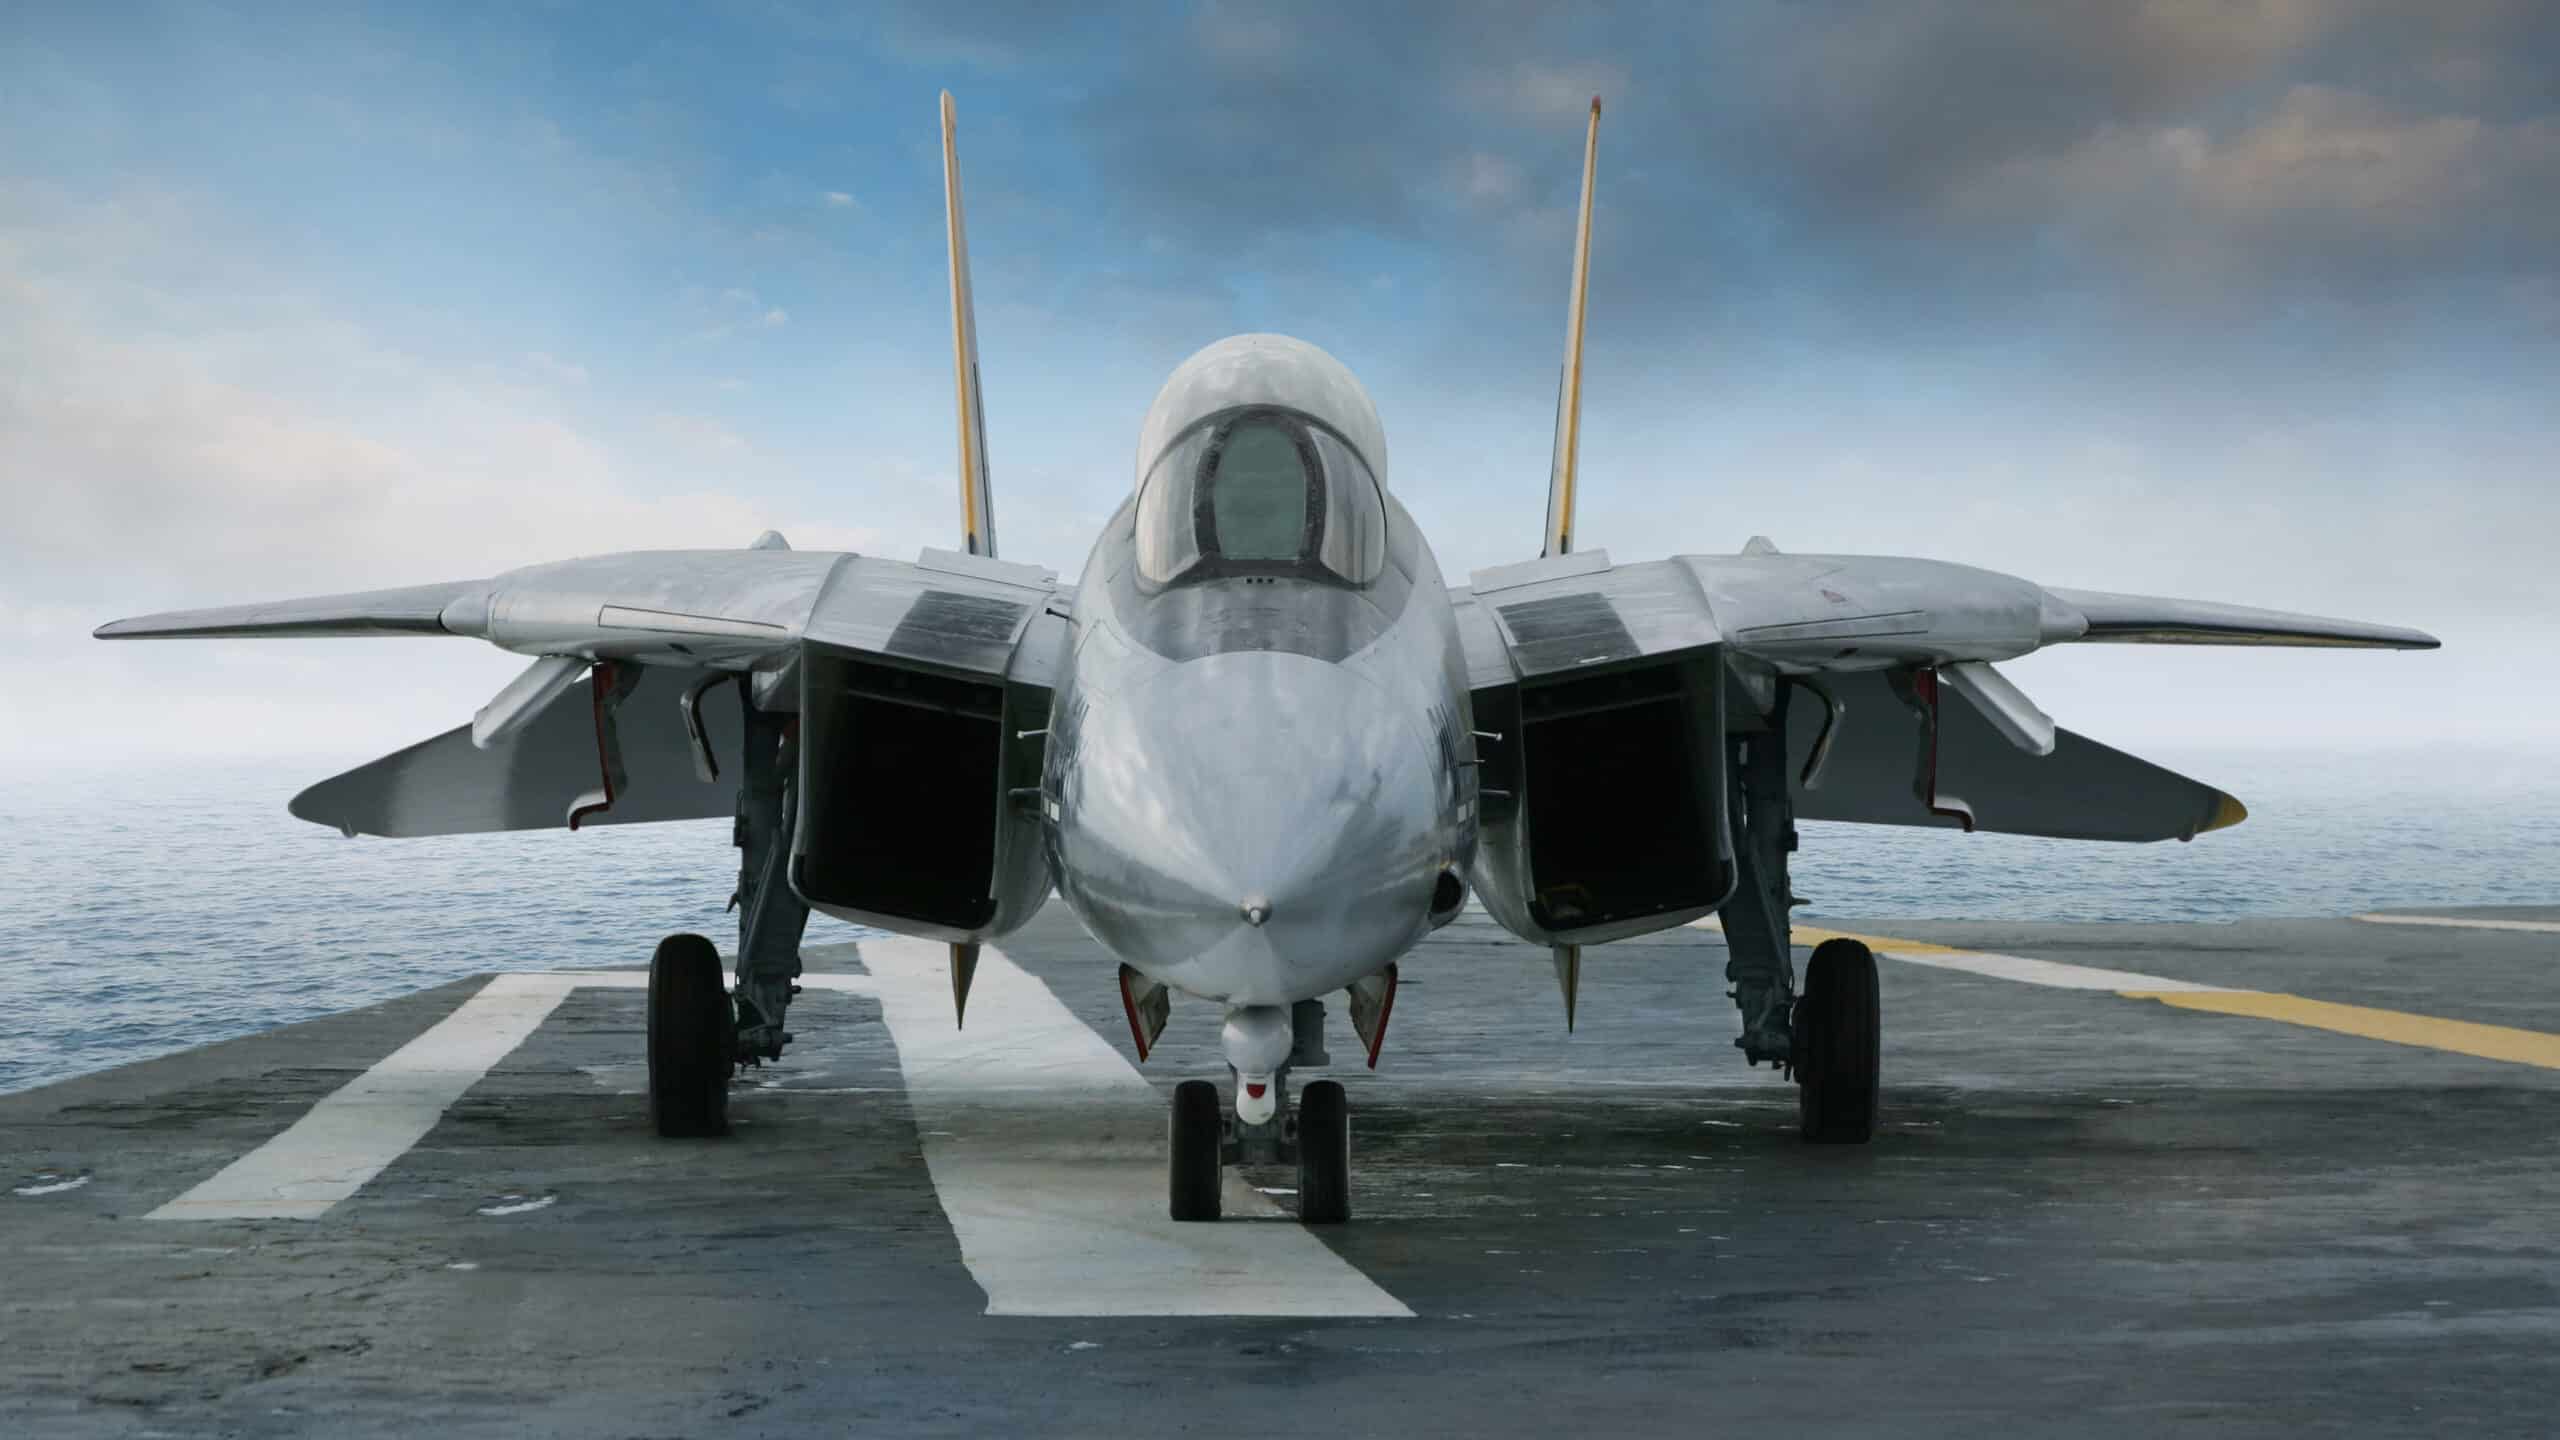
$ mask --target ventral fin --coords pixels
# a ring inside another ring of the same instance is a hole
[[[1118,972],[1119,989],[1139,1060],[1143,1063],[1159,1038],[1169,1018],[1169,987],[1123,963]]]
[[[1380,971],[1354,982],[1347,989],[1351,1021],[1366,1053],[1368,1068],[1376,1069],[1394,1002],[1398,981],[1397,965],[1390,963]]]
[[[1553,947],[1553,962],[1564,1008],[1569,1033],[1575,1028],[1582,946],[1562,943]]]
[[[964,1029],[966,1005],[978,965],[981,947],[975,943],[952,943],[950,947],[952,988],[955,1007],[955,1029]]]

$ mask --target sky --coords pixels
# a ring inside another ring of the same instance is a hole
[[[101,645],[92,626],[149,610],[481,576],[535,561],[642,547],[743,545],[771,526],[799,545],[907,557],[958,532],[935,96],[957,96],[999,533],[1007,555],[1071,573],[1131,482],[1136,428],[1158,383],[1185,355],[1228,332],[1279,329],[1324,345],[1365,379],[1386,422],[1390,477],[1452,576],[1535,553],[1541,526],[1584,110],[1602,95],[1578,541],[1623,559],[1735,550],[1757,533],[1792,551],[1932,555],[2061,586],[2194,596],[2427,627],[2447,648],[2423,655],[2066,646],[2007,668],[2062,723],[2119,746],[2426,752],[2448,745],[2560,753],[2560,9],[2532,3],[1928,3],[1147,5],[1106,12],[1042,4],[77,5],[13,5],[0,66],[0,657],[0,773],[308,757],[319,774],[463,722],[523,661],[461,639]]]

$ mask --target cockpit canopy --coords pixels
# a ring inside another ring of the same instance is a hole
[[[1229,575],[1288,574],[1358,586],[1374,581],[1385,560],[1385,441],[1374,406],[1348,369],[1319,347],[1282,335],[1246,334],[1220,340],[1187,359],[1163,385],[1146,418],[1140,438],[1136,542],[1139,576],[1149,587]]]
[[[1307,416],[1275,406],[1245,406],[1203,419],[1175,438],[1141,482],[1136,515],[1136,559],[1141,580],[1151,586],[1238,575],[1296,575],[1362,587],[1377,578],[1386,554],[1385,513],[1379,486],[1365,463],[1340,434]]]

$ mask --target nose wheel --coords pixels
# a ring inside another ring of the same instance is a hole
[[[1296,1132],[1301,1223],[1310,1224],[1341,1224],[1350,1218],[1349,1173],[1349,1127],[1346,1091],[1338,1082],[1323,1080],[1308,1084],[1298,1105]]]
[[[1227,1164],[1297,1164],[1299,1217],[1304,1224],[1340,1224],[1350,1220],[1349,1123],[1346,1091],[1337,1081],[1312,1081],[1293,1106],[1286,1100],[1285,1086],[1275,1080],[1282,1097],[1270,1120],[1248,1124],[1229,1112],[1212,1082],[1191,1079],[1175,1087],[1169,1119],[1169,1214],[1176,1222],[1203,1222],[1221,1219],[1222,1168]]]
[[[1190,1079],[1175,1088],[1170,1117],[1170,1217],[1178,1223],[1219,1220],[1224,1119],[1217,1087],[1208,1081]]]

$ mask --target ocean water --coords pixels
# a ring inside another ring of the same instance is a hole
[[[660,935],[690,929],[727,941],[735,859],[726,820],[404,841],[351,840],[286,815],[283,803],[302,786],[341,767],[324,762],[0,778],[0,1093],[333,1012],[485,970],[643,964]],[[1823,916],[2222,921],[2260,915],[2334,916],[2381,906],[2560,902],[2560,760],[2523,755],[2420,753],[2274,757],[2233,752],[2153,757],[2244,797],[2252,818],[2190,844],[2106,845],[1807,823],[1795,870],[1797,888]],[[855,938],[857,928],[818,918],[812,941]]]

